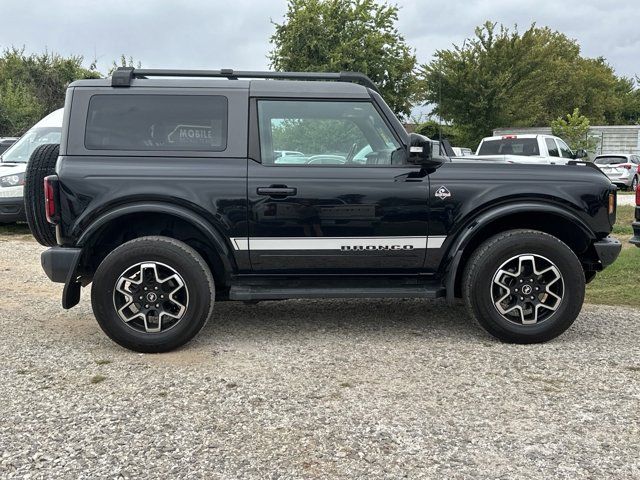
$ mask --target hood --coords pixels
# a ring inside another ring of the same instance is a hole
[[[22,173],[26,171],[26,163],[0,163],[0,177],[10,175]]]

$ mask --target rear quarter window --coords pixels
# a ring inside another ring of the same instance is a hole
[[[225,151],[227,144],[227,122],[228,104],[226,96],[216,95],[131,95],[97,95],[92,96],[89,103],[84,141],[86,150],[161,151]]]

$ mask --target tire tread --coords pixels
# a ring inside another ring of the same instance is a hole
[[[51,175],[55,173],[55,167],[59,153],[59,144],[47,144],[39,146],[35,149],[30,158],[26,170],[24,192],[25,213],[30,231],[34,237],[41,245],[50,247],[57,245],[55,227],[48,222],[46,218],[43,181],[46,176]]]
[[[541,231],[528,229],[514,229],[497,234],[484,242],[474,251],[465,267],[463,276],[462,291],[467,310],[474,319],[487,331],[501,340],[506,342],[527,344],[544,342],[561,334],[573,323],[573,318],[565,325],[553,329],[549,332],[529,337],[519,336],[503,329],[498,329],[495,324],[478,315],[474,308],[473,289],[477,287],[477,277],[481,263],[493,253],[500,244],[512,238],[522,237],[524,235],[534,235],[556,243],[558,248],[570,253],[579,266],[579,260],[573,251],[559,238]],[[582,279],[584,286],[585,280],[583,269],[579,268]]]
[[[211,296],[209,308],[204,321],[196,331],[190,333],[187,338],[171,339],[164,342],[157,342],[152,344],[139,342],[129,339],[125,340],[113,335],[113,333],[104,322],[100,315],[95,312],[96,299],[93,295],[99,295],[94,286],[92,290],[92,303],[94,307],[94,313],[101,328],[113,341],[127,348],[144,353],[157,353],[170,351],[188,342],[200,332],[212,317],[215,300],[215,284],[210,269],[202,257],[190,246],[178,240],[169,237],[159,236],[146,236],[131,240],[117,247],[103,260],[96,271],[95,276],[98,277],[104,274],[106,269],[110,268],[110,259],[114,259],[124,251],[129,251],[139,246],[167,245],[179,249],[181,254],[185,255],[198,265],[200,271],[206,279],[207,288]]]

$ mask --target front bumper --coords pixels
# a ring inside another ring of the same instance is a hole
[[[620,253],[622,247],[621,242],[614,237],[609,236],[593,244],[593,245],[599,260],[603,268],[605,268],[613,263],[617,258]]]
[[[14,223],[20,221],[26,221],[24,202],[23,197],[0,197],[0,223]]]
[[[632,224],[634,234],[630,240],[630,242],[640,248],[640,206],[635,206],[635,220]]]

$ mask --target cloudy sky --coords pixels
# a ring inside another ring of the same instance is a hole
[[[24,46],[28,52],[40,52],[46,49],[66,55],[75,54],[84,56],[86,65],[95,57],[101,70],[106,72],[113,60],[123,53],[140,61],[145,68],[211,68],[266,69],[268,65],[269,38],[273,31],[271,20],[280,22],[286,9],[287,0],[0,0],[0,47]],[[489,19],[509,25],[516,23],[524,30],[533,22],[559,30],[579,41],[584,55],[592,57],[604,56],[620,75],[632,76],[640,73],[640,3],[636,0],[620,0],[613,2],[598,0],[536,0],[516,1],[494,0],[399,0],[394,3],[400,6],[398,29],[415,49],[420,62],[429,61],[434,51],[462,41],[473,34],[474,27]]]

